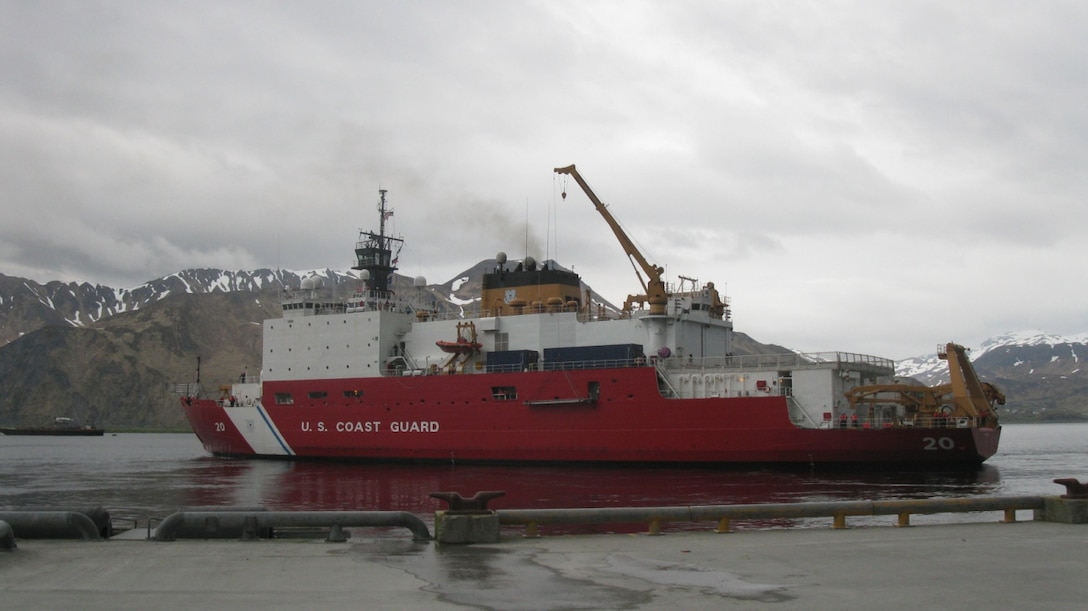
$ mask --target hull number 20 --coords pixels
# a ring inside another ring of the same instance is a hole
[[[923,438],[924,450],[930,451],[943,450],[951,450],[955,448],[955,443],[953,439],[949,437],[930,437],[928,436]]]

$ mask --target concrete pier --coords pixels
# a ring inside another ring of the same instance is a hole
[[[0,599],[6,609],[276,608],[381,609],[681,609],[707,608],[850,609],[928,608],[1061,609],[1083,608],[1088,592],[1088,528],[1078,524],[1026,521],[912,526],[748,530],[725,534],[686,532],[661,535],[589,535],[530,538],[504,536],[497,544],[451,545],[416,540],[405,530],[356,529],[346,543],[331,543],[320,539],[147,541],[137,530],[106,541],[20,539],[17,550],[0,553]]]

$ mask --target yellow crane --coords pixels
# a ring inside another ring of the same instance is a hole
[[[1005,395],[995,386],[986,382],[981,382],[968,357],[964,346],[949,341],[938,353],[939,358],[948,362],[950,383],[929,387],[922,385],[900,384],[881,384],[858,386],[845,393],[850,407],[855,410],[861,407],[873,407],[879,405],[904,405],[907,419],[918,417],[933,418],[942,415],[951,419],[960,418],[971,418],[981,426],[991,427],[997,426],[998,420],[993,404],[1004,405],[1006,401]]]
[[[573,164],[567,167],[555,168],[555,173],[572,176],[579,185],[612,230],[630,260],[644,291],[644,295],[629,295],[623,307],[624,312],[629,313],[634,302],[648,303],[650,315],[665,315],[670,296],[663,280],[664,268],[648,262],[586,182]],[[646,276],[645,280],[639,271],[639,267]],[[566,198],[565,189],[562,193],[562,199]]]

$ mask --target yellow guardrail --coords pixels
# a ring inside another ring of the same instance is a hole
[[[736,520],[748,520],[828,517],[833,519],[833,528],[839,529],[846,528],[846,518],[852,516],[894,515],[898,517],[897,526],[909,526],[911,514],[925,514],[1002,511],[1006,522],[1016,522],[1016,510],[1040,510],[1044,508],[1044,496],[1018,496],[908,500],[778,503],[734,505],[658,507],[589,508],[553,509],[517,509],[495,510],[501,525],[526,525],[526,536],[533,537],[539,536],[539,526],[543,524],[560,524],[565,525],[621,523],[648,523],[649,534],[660,534],[662,523],[711,521],[716,523],[715,533],[731,533],[731,523]]]

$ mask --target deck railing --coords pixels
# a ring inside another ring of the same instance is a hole
[[[1004,512],[1004,522],[1016,522],[1016,510],[1040,510],[1044,508],[1044,498],[1040,496],[1021,496],[1017,497],[994,497],[869,501],[813,502],[778,504],[772,503],[737,505],[654,507],[581,508],[567,509],[518,509],[496,510],[501,525],[526,525],[526,537],[538,537],[541,524],[571,525],[588,524],[622,524],[647,523],[649,534],[661,534],[661,524],[672,522],[689,522],[710,521],[716,523],[715,533],[729,533],[734,520],[796,519],[825,517],[833,520],[832,527],[836,529],[846,528],[846,518],[852,516],[897,515],[897,526],[909,526],[911,514],[929,514],[998,511]]]
[[[776,370],[819,369],[831,366],[854,369],[859,369],[889,374],[894,371],[894,360],[868,355],[844,352],[822,352],[820,353],[798,353],[737,355],[713,357],[674,356],[664,360],[664,365],[670,369],[692,370]]]

